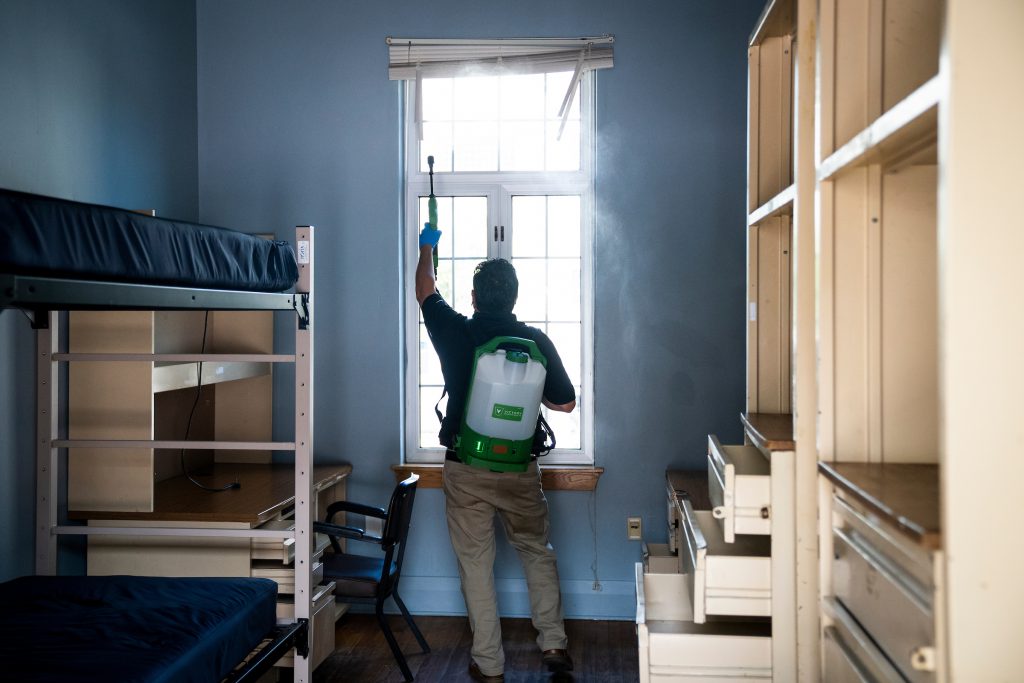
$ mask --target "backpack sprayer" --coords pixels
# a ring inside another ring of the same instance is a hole
[[[455,440],[455,450],[462,463],[495,471],[525,472],[531,460],[546,375],[547,361],[534,341],[517,337],[503,336],[494,338],[475,349],[470,383],[459,433]],[[437,230],[437,203],[433,185],[434,156],[427,156],[431,191],[428,200],[428,221],[431,228]],[[542,419],[542,430],[552,441],[544,453],[554,445],[552,431]],[[434,273],[436,278],[439,260],[437,244],[432,251]]]
[[[462,463],[501,472],[525,472],[530,461],[546,375],[547,361],[533,340],[504,336],[494,338],[475,349],[473,369],[460,431],[455,442],[455,449]]]

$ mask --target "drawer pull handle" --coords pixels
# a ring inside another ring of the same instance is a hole
[[[712,514],[715,519],[725,519],[726,513],[724,506],[718,506],[713,508]]]
[[[911,652],[911,665],[913,669],[917,671],[934,672],[936,669],[936,653],[934,647],[926,646],[921,646],[914,648]]]
[[[760,511],[760,515],[762,519],[770,519],[770,510],[769,506],[763,506]]]

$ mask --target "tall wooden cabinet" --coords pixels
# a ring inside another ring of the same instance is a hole
[[[669,545],[651,547],[637,575],[641,680],[713,680],[730,676],[783,681],[998,681],[1019,679],[1024,657],[1017,641],[1024,627],[1024,546],[1016,540],[1016,505],[1024,479],[1024,433],[1015,400],[1024,381],[1024,266],[1024,226],[1019,216],[1019,160],[1024,154],[1024,86],[1024,3],[996,0],[776,0],[767,4],[748,46],[747,345],[746,445],[723,445],[711,437],[708,452],[712,513],[723,533],[706,533],[711,519],[681,499],[669,472]],[[763,614],[764,584],[745,584],[742,600],[731,585],[707,583],[723,552],[750,582],[769,558],[770,632],[735,625],[736,616]],[[712,644],[703,640],[725,614],[736,629]],[[768,529],[770,554],[752,555],[750,539]],[[683,656],[697,645],[702,669],[688,666]]]
[[[822,674],[824,680],[988,681],[1016,679],[1024,664],[1015,636],[1024,624],[1023,552],[1013,539],[1013,503],[1024,477],[1013,398],[1024,377],[1024,326],[1018,302],[1024,235],[1014,200],[1018,159],[1024,150],[1019,113],[1024,98],[1018,81],[1024,62],[1024,5],[998,1],[824,0],[819,3],[817,180],[819,412]]]

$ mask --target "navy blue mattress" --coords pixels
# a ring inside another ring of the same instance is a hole
[[[276,583],[266,579],[113,577],[63,577],[31,576],[0,584],[0,680],[32,682],[204,682],[219,681],[250,653],[275,626]]]
[[[287,242],[265,240],[255,236],[223,228],[147,216],[131,211],[0,189],[0,272],[19,275],[179,286],[193,288],[277,292],[289,289],[297,281],[298,273],[293,250]]]

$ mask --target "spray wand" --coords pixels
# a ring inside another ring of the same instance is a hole
[[[427,161],[429,169],[430,187],[430,192],[428,202],[428,221],[432,229],[436,230],[438,221],[437,216],[437,201],[434,193],[433,180],[433,172],[434,158],[432,155],[427,157]],[[439,261],[437,244],[434,244],[432,251],[433,266],[436,279]]]

